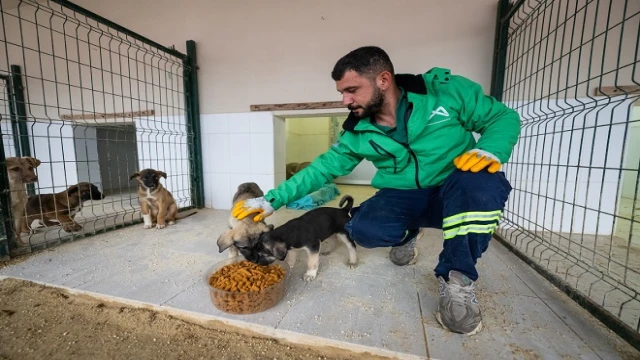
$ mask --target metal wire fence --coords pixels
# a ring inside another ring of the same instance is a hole
[[[528,0],[516,2],[500,1],[492,94],[520,113],[522,121],[522,133],[509,163],[503,168],[514,187],[497,237],[519,255],[627,340],[638,343],[640,327],[640,205],[639,197],[640,137],[640,73],[637,68],[639,62],[640,2],[620,0],[591,0],[545,1]]]
[[[6,236],[0,230],[0,258],[44,248],[81,237],[141,222],[136,181],[129,177],[138,170],[152,167],[169,175],[161,182],[172,194],[180,210],[202,206],[203,199],[200,151],[195,44],[187,41],[187,55],[161,45],[64,0],[37,1],[33,0],[18,0],[0,3],[0,123],[2,147],[0,158],[2,219]],[[98,190],[85,194],[83,184],[94,184]],[[15,160],[24,157],[36,159],[30,162]],[[80,191],[69,193],[78,183]],[[50,198],[44,194],[58,194]]]

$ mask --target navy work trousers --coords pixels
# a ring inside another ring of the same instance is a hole
[[[500,220],[507,200],[512,188],[502,172],[490,173],[485,170],[476,173],[461,171],[456,169],[448,177],[441,186],[409,190],[383,189],[357,207],[353,208],[351,213],[352,217],[345,227],[351,238],[360,246],[366,248],[389,247],[400,246],[414,238],[421,227],[443,229],[444,241],[443,248],[439,255],[439,261],[434,274],[448,280],[449,270],[457,270],[476,282],[478,275],[475,266],[478,258],[487,250],[492,235]]]

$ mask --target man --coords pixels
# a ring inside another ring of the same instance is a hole
[[[339,141],[313,161],[309,166],[262,197],[237,204],[232,213],[240,219],[252,214],[256,221],[265,218],[279,208],[319,188],[337,177],[347,175],[365,158],[371,161],[378,170],[372,180],[372,186],[381,190],[352,211],[346,230],[358,245],[366,248],[391,247],[390,258],[393,263],[401,266],[414,263],[417,255],[416,240],[421,227],[443,229],[444,242],[435,271],[439,284],[439,308],[436,316],[441,325],[451,331],[471,335],[482,329],[481,315],[474,288],[478,275],[474,265],[484,252],[500,219],[511,188],[500,168],[509,158],[520,133],[520,119],[518,113],[483,93],[480,85],[442,68],[434,68],[421,75],[394,74],[394,68],[387,54],[378,47],[368,46],[356,49],[343,57],[335,65],[332,76],[347,108],[351,111],[344,124]],[[473,132],[482,135],[476,143]]]

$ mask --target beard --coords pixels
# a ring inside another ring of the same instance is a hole
[[[354,115],[361,119],[367,118],[375,115],[380,112],[383,106],[385,101],[385,97],[382,91],[376,86],[374,88],[374,93],[371,100],[363,106],[355,106],[349,105],[348,109],[352,111],[362,109],[362,113],[358,114],[354,112]]]

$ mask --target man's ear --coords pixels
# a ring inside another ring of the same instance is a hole
[[[130,176],[130,180],[134,179],[135,178],[139,177],[140,173],[139,175],[139,172],[137,172],[135,173]]]
[[[376,84],[380,89],[384,91],[388,89],[391,86],[393,77],[391,73],[387,71],[384,71],[380,73],[376,79]]]
[[[167,174],[165,172],[161,171],[157,170],[159,171],[156,171],[156,175],[157,173],[160,177],[161,176],[166,179],[167,178]]]

